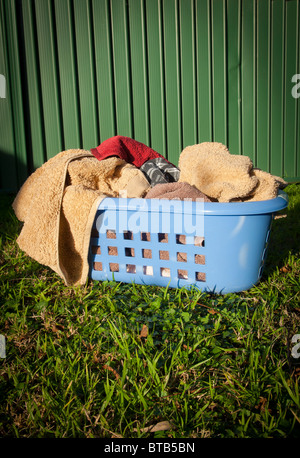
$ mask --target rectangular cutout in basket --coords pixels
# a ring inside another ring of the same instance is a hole
[[[93,278],[98,280],[113,278],[113,273],[119,273],[122,277],[123,281],[132,281],[132,274],[137,274],[142,278],[150,276],[152,281],[157,281],[157,277],[162,278],[159,281],[167,284],[171,278],[174,280],[186,280],[192,283],[198,282],[205,282],[205,258],[204,237],[194,237],[194,245],[186,245],[186,234],[169,234],[163,233],[153,234],[141,232],[134,233],[127,231],[118,234],[114,229],[108,229],[105,234],[100,234],[94,230],[91,242],[91,252],[93,256]],[[117,279],[116,274],[113,279]]]
[[[205,240],[203,236],[203,226],[199,215],[196,230],[190,212],[184,225],[182,219],[182,202],[169,202],[168,208],[170,213],[162,212],[156,207],[152,213],[148,208],[116,209],[107,208],[105,212],[99,210],[96,216],[91,238],[90,257],[92,265],[91,272],[91,277],[96,280],[113,279],[119,281],[161,285],[165,286],[169,284],[174,287],[198,283],[204,284],[206,278],[205,251]],[[191,202],[187,202],[186,208],[191,209]]]

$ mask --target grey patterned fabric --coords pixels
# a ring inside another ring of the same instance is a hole
[[[180,173],[179,169],[172,164],[162,158],[157,158],[146,161],[140,168],[140,170],[143,171],[151,186],[152,187],[160,183],[165,183],[174,182],[178,181]]]

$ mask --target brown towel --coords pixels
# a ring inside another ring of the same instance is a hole
[[[85,284],[89,270],[88,259],[88,252],[91,230],[97,208],[102,199],[107,195],[118,196],[118,189],[125,189],[131,197],[140,197],[147,191],[149,184],[141,172],[135,167],[119,158],[110,158],[99,162],[90,151],[76,149],[61,152],[48,161],[28,178],[20,190],[13,204],[14,210],[18,219],[25,222],[17,241],[21,249],[38,262],[50,267],[62,277],[66,284]]]
[[[198,189],[196,187],[184,182],[172,182],[170,183],[158,184],[149,190],[145,196],[145,198],[152,199],[173,199],[178,200],[189,199],[194,200],[198,199],[202,199],[206,202],[210,202],[213,200],[209,198]]]

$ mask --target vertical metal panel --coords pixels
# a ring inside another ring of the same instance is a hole
[[[7,189],[16,188],[18,184],[17,176],[17,172],[15,160],[15,151],[14,134],[12,112],[10,76],[7,58],[7,45],[5,35],[4,5],[2,1],[0,4],[0,74],[4,77],[5,83],[5,97],[0,99],[0,168],[0,189]]]
[[[257,80],[256,87],[257,91],[256,96],[256,150],[257,164],[264,170],[269,170],[270,158],[270,138],[269,134],[270,122],[270,87],[269,83],[270,79],[270,48],[271,44],[270,35],[271,22],[270,13],[270,2],[263,2],[259,1],[257,4],[257,30],[256,53],[257,65],[256,76]]]
[[[296,156],[296,166],[295,170],[293,170],[292,176],[294,176],[299,177],[299,181],[300,181],[300,106],[299,99],[297,99],[297,106],[296,121],[297,135]],[[297,3],[297,36],[298,34],[297,43],[298,48],[297,55],[297,74],[300,74],[300,1],[298,0]],[[300,91],[298,91],[299,96],[300,95]]]
[[[116,133],[115,104],[113,68],[111,29],[110,15],[109,0],[93,0],[93,13],[94,29],[95,51],[96,80],[97,84],[98,109],[100,133],[100,140],[101,142],[108,138],[113,137]]]
[[[211,76],[212,72],[211,65],[211,17],[210,0],[196,0],[195,6],[196,10],[196,36],[197,70],[197,90],[198,112],[198,142],[208,141],[212,141],[213,136],[212,131],[212,126],[213,122],[212,117],[212,87]]]
[[[270,149],[271,153],[270,160],[270,168],[275,175],[282,175],[283,155],[283,128],[284,86],[284,29],[285,17],[284,0],[273,0],[271,3],[271,16],[272,20],[271,33],[271,77],[270,81],[271,89],[271,102],[270,111],[271,117],[270,134],[271,138],[270,143]]]
[[[7,99],[0,99],[1,132],[0,141],[1,160],[0,187],[5,188],[9,182],[13,188],[20,186],[26,177],[27,170],[31,171],[62,149],[75,147],[88,149],[117,134],[130,136],[147,144],[177,164],[181,150],[189,144],[212,140],[226,143],[232,153],[249,155],[256,166],[275,174],[291,178],[300,178],[300,100],[292,97],[292,76],[300,73],[299,0],[53,0],[0,0],[1,10],[0,73],[7,75]],[[4,171],[10,163],[9,175]]]
[[[45,130],[43,113],[41,89],[41,82],[36,33],[36,24],[33,4],[31,0],[23,0],[22,5],[22,15],[24,35],[24,40],[25,54],[24,58],[25,64],[24,73],[26,74],[27,90],[27,107],[28,113],[26,134],[29,147],[29,151],[31,151],[31,155],[29,159],[29,170],[31,171],[39,167],[47,160],[47,156],[45,140]]]
[[[111,14],[112,28],[113,50],[115,89],[115,105],[117,124],[117,134],[120,135],[134,136],[133,130],[132,117],[131,88],[131,66],[129,52],[129,41],[126,4],[121,0],[111,0]]]
[[[180,55],[181,63],[182,111],[183,141],[183,145],[189,145],[198,143],[197,134],[197,120],[196,75],[195,50],[195,34],[194,25],[195,21],[194,14],[194,5],[192,0],[180,0],[180,31],[181,57]]]
[[[73,0],[74,12],[76,43],[79,91],[80,114],[82,133],[82,148],[89,149],[95,146],[99,141],[99,126],[98,117],[97,94],[95,75],[94,43],[91,4],[88,0]]]
[[[241,0],[228,0],[227,3],[227,83],[228,108],[227,133],[227,146],[232,154],[242,154],[242,138],[241,95],[241,12]]]
[[[180,77],[181,73],[180,64],[179,21],[178,4],[178,0],[164,0],[163,4],[164,30],[164,53],[165,75],[166,119],[166,124],[168,144],[168,157],[171,162],[177,163],[179,155],[182,150],[183,143],[182,142],[181,104],[181,84]]]
[[[211,51],[212,55],[212,69],[213,91],[213,98],[212,102],[213,112],[213,141],[220,142],[227,145],[227,93],[226,89],[227,81],[226,43],[226,33],[225,8],[226,2],[221,2],[218,0],[212,0],[211,5],[212,42],[212,47]]]
[[[297,54],[298,50],[297,41],[298,38],[297,33],[297,12],[298,9],[297,0],[287,2],[286,6],[285,37],[285,73],[284,78],[285,82],[284,99],[285,103],[284,108],[284,139],[283,174],[290,177],[297,166],[296,161],[297,135],[296,112],[297,105],[296,100],[291,95],[291,75],[297,74]]]
[[[81,145],[82,141],[79,106],[77,69],[76,62],[76,54],[73,24],[73,18],[72,3],[68,0],[55,0],[55,17],[57,40],[58,62],[62,113],[63,147],[64,150]]]
[[[52,9],[53,5],[51,0],[43,1],[36,0],[35,5],[37,28],[37,37],[39,57],[39,64],[41,81],[42,95],[43,113],[45,128],[46,152],[48,159],[58,153],[56,151],[61,151],[63,146],[62,141],[62,123],[60,109],[60,99],[59,84],[57,72],[57,58],[55,46],[55,37],[52,14]]]
[[[10,98],[12,109],[12,118],[14,134],[14,138],[15,152],[14,150],[16,175],[18,180],[24,180],[27,169],[26,162],[26,146],[22,92],[20,57],[18,37],[18,30],[16,8],[15,2],[4,1],[4,8],[6,20],[6,29],[7,37],[6,42],[7,46],[9,74],[8,85],[10,88]],[[10,173],[8,169],[6,173]]]
[[[255,48],[255,30],[256,6],[254,0],[248,0],[242,4],[242,38],[241,48],[242,90],[242,153],[250,157],[255,165],[256,159],[255,151],[256,145],[255,135],[256,137],[255,124],[256,111],[255,108],[255,87],[256,83],[255,74],[256,57]]]
[[[130,0],[129,5],[129,18],[130,40],[131,71],[132,85],[132,103],[133,117],[134,135],[135,139],[148,145],[150,141],[148,91],[148,81],[147,77],[148,71],[147,55],[146,36],[146,27],[145,8],[143,0]]]
[[[160,151],[162,155],[167,155],[166,144],[165,114],[164,73],[163,43],[162,34],[162,17],[161,0],[145,0],[146,4],[147,47],[148,49],[148,71],[149,93],[150,135],[150,146],[154,149]]]

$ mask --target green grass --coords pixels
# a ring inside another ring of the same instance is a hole
[[[0,308],[0,333],[6,337],[6,358],[0,358],[0,437],[138,437],[159,438],[300,437],[300,398],[299,389],[300,359],[291,357],[291,337],[300,333],[299,279],[300,264],[299,257],[300,186],[288,185],[289,209],[279,212],[287,217],[274,219],[267,264],[262,281],[250,290],[239,294],[207,295],[200,292],[108,282],[89,282],[83,287],[66,287],[56,274],[27,257],[15,243],[21,227],[11,208],[12,196],[0,195]],[[168,421],[168,430],[151,432],[147,427]]]

